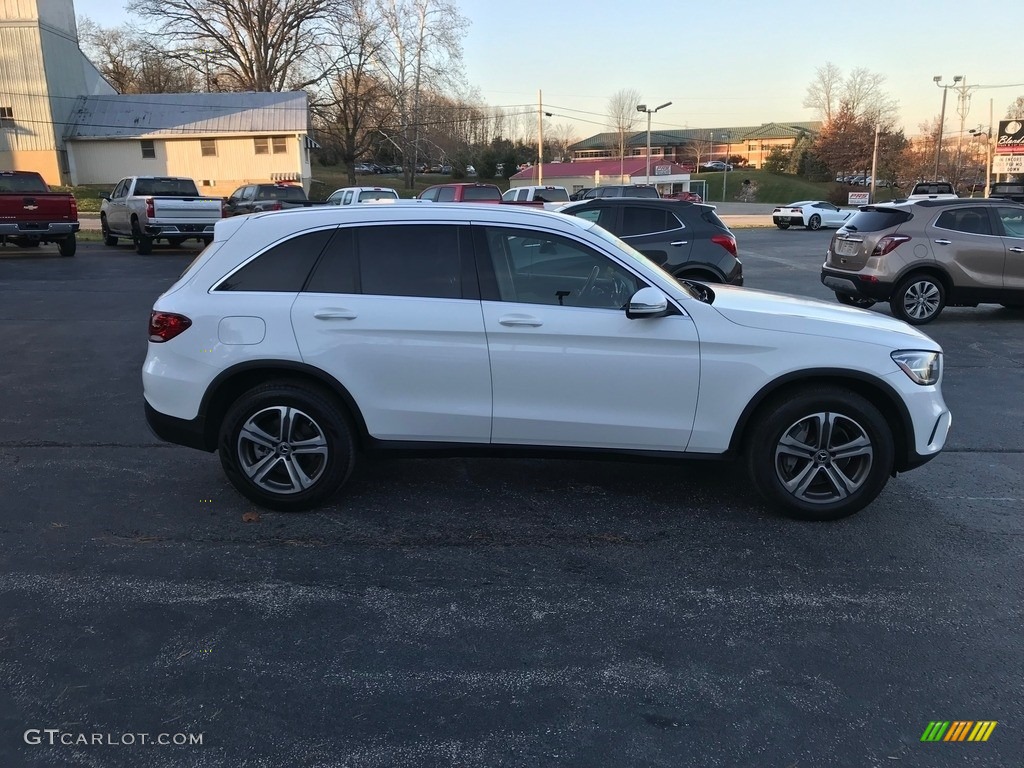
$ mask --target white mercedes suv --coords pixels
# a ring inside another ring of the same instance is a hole
[[[935,341],[903,322],[853,308],[734,287],[677,281],[629,246],[587,220],[513,205],[336,206],[252,215],[217,222],[214,241],[154,304],[143,378],[148,423],[161,439],[207,451],[218,451],[228,479],[250,500],[276,510],[303,510],[323,503],[345,483],[361,453],[389,450],[438,450],[447,455],[615,455],[660,459],[741,459],[753,484],[770,503],[792,517],[823,520],[850,515],[874,500],[892,474],[913,468],[938,455],[952,420],[941,395],[942,353]]]

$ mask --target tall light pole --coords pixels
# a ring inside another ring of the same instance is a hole
[[[651,115],[663,108],[670,106],[673,102],[667,102],[651,110],[648,109],[646,104],[637,105],[637,111],[646,113],[647,115],[646,173],[646,183],[650,184],[650,167],[651,145]]]
[[[947,94],[949,88],[953,88],[965,77],[962,75],[954,76],[954,81],[952,85],[941,85],[942,75],[934,76],[933,80],[937,86],[943,89],[942,107],[941,107],[937,146],[936,150],[934,180],[939,181],[939,171],[945,110]]]
[[[722,201],[726,202],[726,189],[727,175],[729,171],[729,162],[728,162],[731,150],[731,134],[724,134],[720,137],[727,140],[727,151],[725,157],[723,172],[723,186]]]

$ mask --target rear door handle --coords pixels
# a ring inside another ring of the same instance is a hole
[[[340,319],[349,320],[354,319],[358,316],[354,311],[342,308],[326,308],[315,311],[314,315],[315,319],[326,320]]]
[[[952,241],[945,239],[938,239],[934,241],[936,244],[943,245],[950,245]]]
[[[498,322],[504,326],[515,327],[538,327],[542,325],[542,320],[533,316],[522,314],[509,314],[499,318]]]
[[[674,241],[669,243],[671,244],[669,245],[676,246],[680,246],[688,244],[688,241]]]
[[[1010,252],[1017,253],[1024,253],[1024,248],[1016,247],[1014,247],[1009,249]]]

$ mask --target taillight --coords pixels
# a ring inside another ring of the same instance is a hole
[[[802,208],[797,207],[791,209],[793,213],[801,215],[803,214]]]
[[[735,258],[737,255],[737,244],[735,238],[730,235],[716,234],[711,237],[711,241],[721,246],[731,253]]]
[[[78,219],[78,211],[77,200],[72,196],[70,203],[70,210],[72,219]]]
[[[152,198],[146,198],[145,202],[146,204],[146,214],[149,219],[155,217],[155,209],[154,202]]]
[[[269,210],[274,211],[279,211],[283,209],[283,206],[281,202],[275,202],[270,206]]]
[[[188,318],[178,314],[152,311],[149,326],[149,342],[164,342],[174,338],[189,328],[193,322]]]
[[[874,256],[883,256],[890,252],[902,243],[913,239],[909,236],[903,235],[889,235],[880,239],[876,245],[871,255]]]

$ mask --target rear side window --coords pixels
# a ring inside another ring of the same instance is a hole
[[[224,291],[297,292],[301,290],[311,269],[334,231],[332,228],[298,235],[275,245],[242,267],[219,284],[215,290]]]
[[[975,208],[961,208],[942,211],[935,223],[935,227],[965,233],[988,235],[993,234],[987,210]]]
[[[701,214],[701,218],[706,222],[717,228],[728,229],[725,223],[719,218],[714,210],[710,208],[705,208]]]
[[[1015,238],[1024,238],[1024,207],[998,207],[995,212],[1002,222],[1005,236]]]
[[[854,213],[845,225],[846,230],[861,232],[877,232],[897,226],[910,220],[913,216],[906,211],[890,208],[867,208]]]
[[[450,202],[455,200],[455,189],[451,187],[442,187],[437,190],[436,202]]]
[[[661,232],[680,228],[680,222],[669,212],[665,210],[640,206],[625,206],[623,210],[622,228],[621,237]]]
[[[485,186],[481,187],[465,187],[463,193],[463,201],[501,201],[501,196],[499,190],[495,187],[490,187]]]
[[[362,293],[372,295],[425,297],[430,298],[462,298],[461,263],[458,227],[446,225],[400,225],[357,228],[355,237]]]

